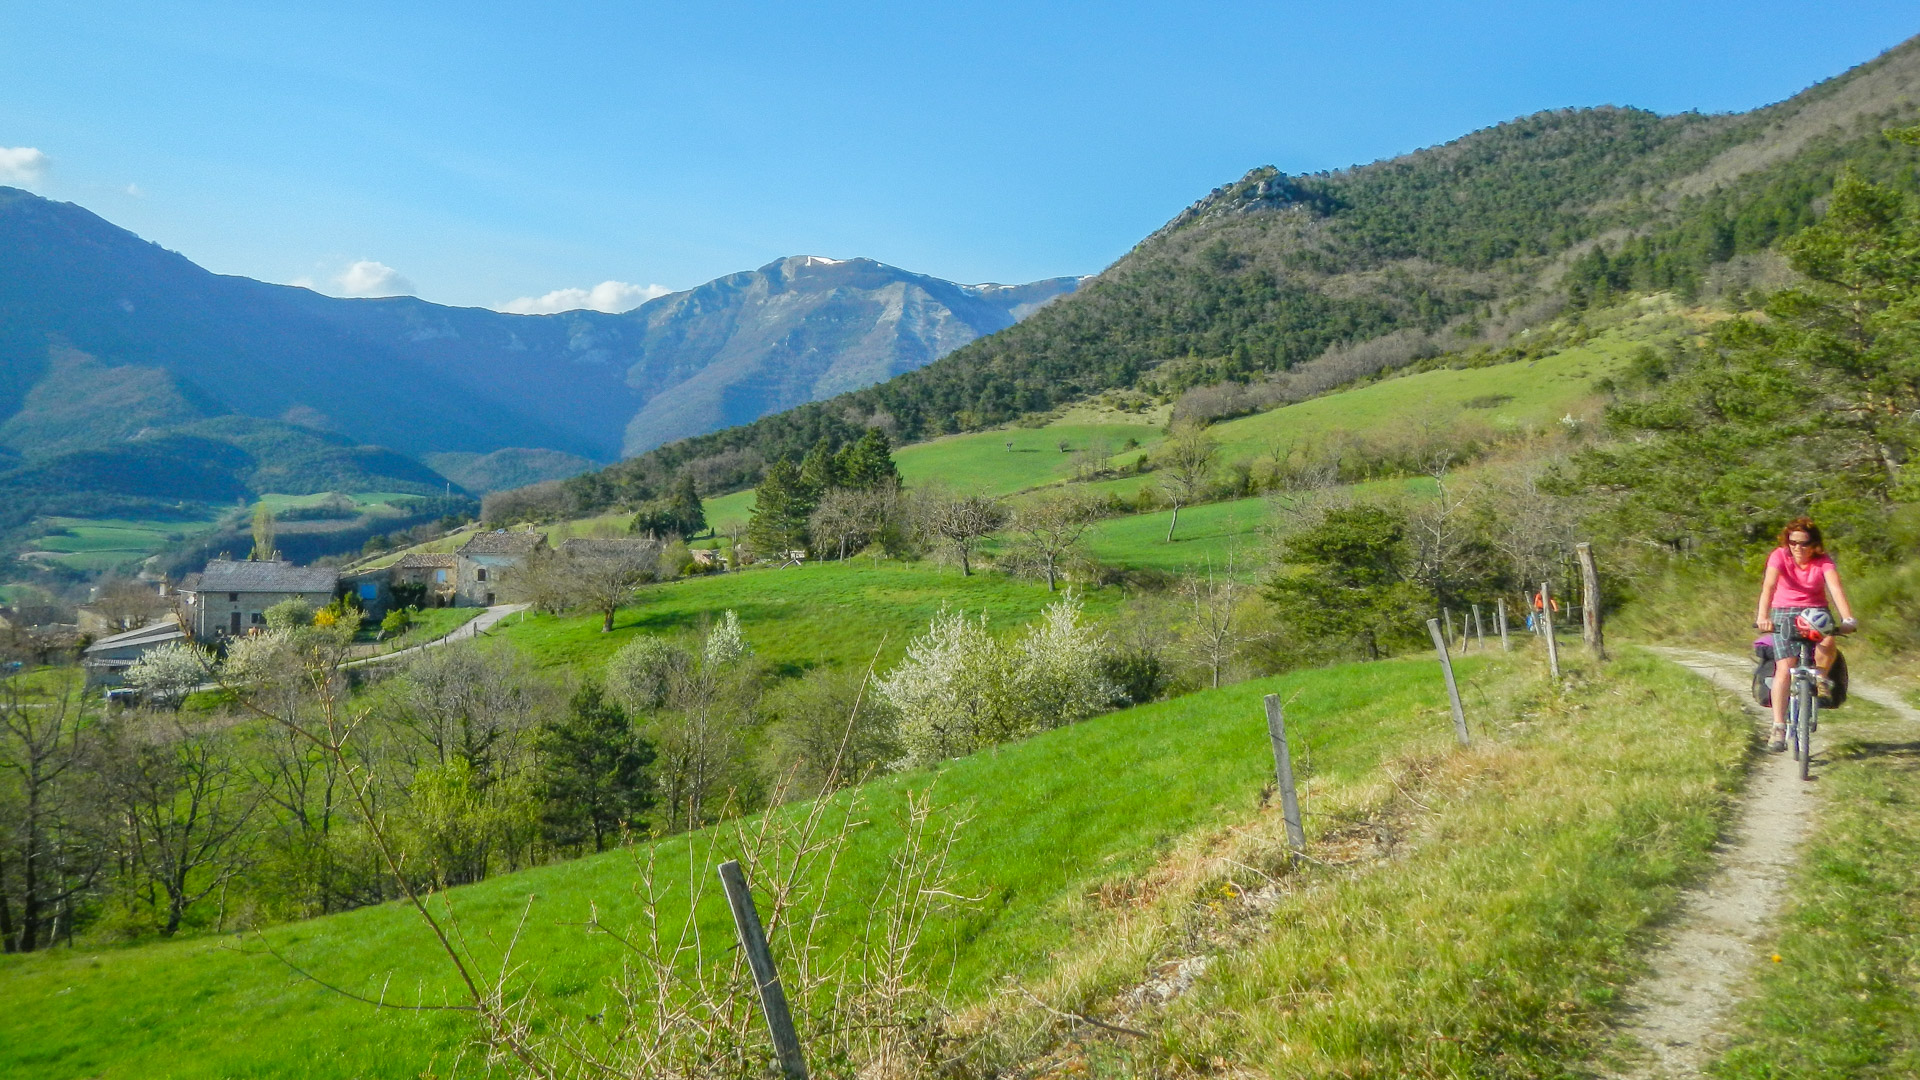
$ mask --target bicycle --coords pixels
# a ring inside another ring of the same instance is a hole
[[[1818,683],[1821,673],[1814,663],[1814,647],[1830,633],[1836,636],[1848,631],[1846,624],[1825,632],[1815,627],[1804,615],[1795,615],[1791,623],[1775,628],[1776,657],[1780,655],[1782,631],[1788,631],[1785,647],[1793,651],[1787,714],[1787,735],[1788,749],[1798,763],[1799,775],[1802,781],[1810,780],[1811,736],[1817,731],[1820,702]]]

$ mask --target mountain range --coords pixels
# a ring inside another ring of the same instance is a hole
[[[172,436],[231,441],[224,431],[245,428],[253,442],[231,476],[172,491],[160,469],[153,484],[118,485],[158,498],[201,498],[213,491],[253,490],[263,468],[295,493],[314,484],[343,482],[392,490],[441,489],[449,477],[474,490],[533,482],[892,377],[1010,325],[1078,285],[1072,276],[1024,285],[961,285],[864,259],[789,258],[663,297],[621,315],[584,310],[551,315],[521,315],[433,304],[413,297],[341,300],[302,288],[214,274],[79,207],[0,186],[0,440],[0,451],[31,475],[0,476],[0,489],[48,489],[51,474],[72,479],[73,468],[45,469],[65,454],[112,452],[123,459]],[[339,465],[310,473],[257,455],[282,446],[355,462],[363,475],[344,476]]]

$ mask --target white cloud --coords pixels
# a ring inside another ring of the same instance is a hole
[[[9,180],[22,183],[33,183],[43,176],[50,162],[48,156],[38,149],[29,147],[0,147],[0,180]]]
[[[134,198],[144,198],[146,192],[135,183],[129,183],[125,189],[125,193]]]
[[[581,309],[587,309],[609,313],[621,313],[673,291],[659,284],[640,285],[608,280],[589,289],[573,288],[556,290],[539,297],[521,297],[501,306],[500,311],[521,314],[548,314]]]
[[[415,286],[393,268],[374,260],[361,260],[353,263],[333,280],[342,295],[352,297],[377,297],[415,294]]]

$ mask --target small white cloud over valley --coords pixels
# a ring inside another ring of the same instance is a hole
[[[557,290],[538,297],[522,297],[500,306],[499,311],[519,314],[549,314],[573,310],[586,309],[609,313],[623,313],[673,290],[657,284],[641,285],[609,280],[588,289],[574,288]]]
[[[37,181],[44,175],[50,162],[48,156],[38,149],[30,147],[0,147],[0,180],[31,184]]]
[[[353,263],[334,279],[340,295],[351,297],[378,297],[415,294],[416,290],[413,284],[392,267],[373,260],[361,260]]]

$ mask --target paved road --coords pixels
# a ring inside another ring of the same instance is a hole
[[[468,621],[442,637],[392,653],[351,661],[341,666],[352,667],[391,661],[416,655],[427,649],[438,647],[453,642],[471,640],[485,633],[508,616],[526,610],[530,605],[522,603],[490,606],[473,619]]]

